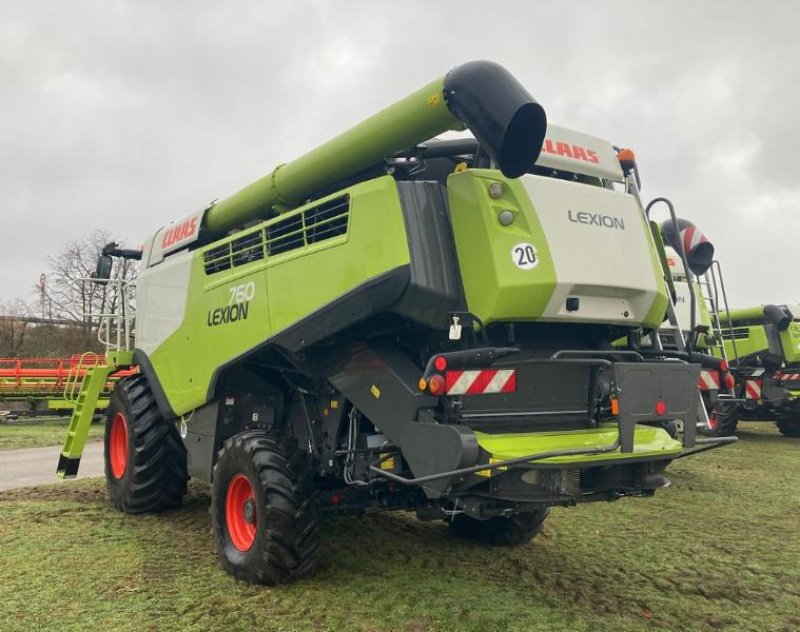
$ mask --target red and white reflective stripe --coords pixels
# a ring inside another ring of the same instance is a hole
[[[698,388],[701,390],[720,390],[720,375],[718,371],[711,371],[701,370],[698,382]]]
[[[762,385],[760,380],[746,380],[745,385],[745,399],[761,399]]]
[[[446,383],[446,395],[471,395],[501,393],[512,393],[516,391],[516,371],[512,369],[505,370],[483,370],[447,371],[445,375]]]
[[[800,381],[800,373],[789,373],[777,372],[773,375],[775,379],[781,381]]]
[[[708,239],[694,226],[690,226],[681,231],[681,235],[684,247],[684,251],[688,254],[694,248]]]

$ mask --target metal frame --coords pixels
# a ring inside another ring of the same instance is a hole
[[[107,354],[119,351],[131,351],[132,311],[130,290],[135,287],[135,282],[124,279],[81,278],[77,280],[82,286],[87,283],[106,285],[106,303],[114,306],[114,311],[97,313],[93,312],[81,313],[81,316],[92,319],[99,318],[97,337],[100,343],[104,345]]]

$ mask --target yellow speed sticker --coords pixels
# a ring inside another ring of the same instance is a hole
[[[380,463],[380,468],[383,470],[395,470],[395,461],[394,457],[391,457]]]

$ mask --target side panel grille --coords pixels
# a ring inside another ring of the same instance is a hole
[[[732,332],[734,336],[731,336],[731,331],[726,328],[722,328],[722,338],[725,340],[729,340],[733,338],[735,340],[749,339],[749,328],[734,328]]]
[[[210,248],[203,254],[205,273],[210,275],[242,265],[301,248],[347,234],[349,226],[350,196],[346,195],[272,221],[264,228],[239,236],[224,244]]]

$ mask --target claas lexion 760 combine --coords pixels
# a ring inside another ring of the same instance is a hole
[[[111,501],[124,512],[156,511],[179,506],[190,475],[212,483],[212,527],[221,564],[233,575],[252,582],[277,583],[303,577],[314,568],[319,512],[347,513],[381,509],[412,509],[422,519],[444,519],[457,534],[491,543],[520,544],[538,534],[550,507],[652,494],[669,483],[663,473],[670,460],[725,443],[725,439],[697,438],[696,426],[704,421],[697,388],[700,366],[686,353],[640,348],[641,335],[657,331],[670,307],[660,232],[647,220],[638,197],[630,151],[621,158],[609,142],[546,124],[545,111],[505,69],[491,62],[471,61],[294,161],[283,165],[232,196],[155,233],[140,253],[116,250],[110,254],[142,257],[137,284],[136,349],[116,351],[109,369],[136,364],[139,374],[119,381],[110,404],[105,437],[106,475]],[[76,473],[86,428],[75,422],[58,466],[62,476]],[[435,140],[444,131],[466,129],[475,137]],[[101,279],[110,261],[104,256],[97,267]],[[621,336],[629,342],[620,349],[611,344]]]

